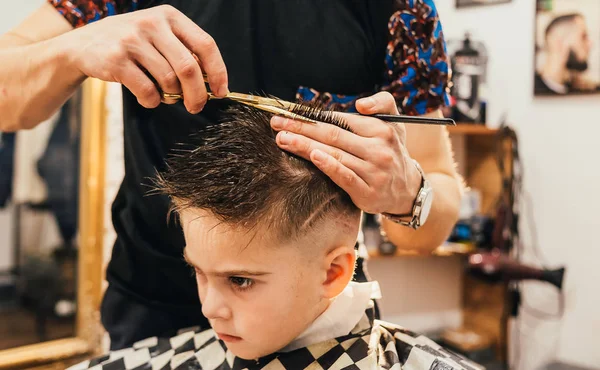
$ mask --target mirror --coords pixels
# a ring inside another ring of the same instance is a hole
[[[6,167],[12,157],[13,170],[3,174],[6,184],[12,176],[12,188],[10,194],[5,191],[0,202],[4,203],[4,213],[9,213],[12,234],[9,241],[3,246],[11,245],[12,262],[7,259],[2,273],[4,280],[0,303],[2,311],[0,318],[0,350],[75,336],[77,254],[78,250],[78,204],[79,188],[78,184],[80,137],[81,128],[80,117],[80,92],[78,92],[51,118],[31,130],[8,134],[3,140]],[[6,195],[10,195],[10,203],[6,203]]]
[[[102,333],[98,313],[101,297],[103,257],[102,249],[104,221],[105,105],[106,85],[99,80],[88,80],[57,114],[34,130],[2,135],[0,150],[0,231],[0,364],[0,368],[29,368],[33,365],[59,361],[67,365],[99,350]]]

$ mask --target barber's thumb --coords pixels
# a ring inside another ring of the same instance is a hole
[[[398,111],[394,97],[388,92],[380,92],[374,95],[357,100],[356,104],[356,108],[360,114],[398,114]]]

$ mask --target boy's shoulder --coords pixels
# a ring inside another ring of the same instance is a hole
[[[107,370],[159,369],[164,370],[181,369],[225,370],[258,369],[296,370],[313,369],[319,370],[332,369],[343,369],[364,370],[402,368],[416,370],[420,369],[449,370],[479,370],[484,368],[440,346],[431,340],[394,324],[365,317],[349,334],[284,353],[280,352],[255,360],[243,360],[234,356],[218,338],[213,330],[189,329],[172,338],[150,338],[136,343],[133,347],[115,352],[76,365],[67,370],[82,370],[86,369]]]
[[[439,345],[439,344],[427,337],[406,329],[398,325],[383,321],[375,320],[371,331],[370,346],[372,348],[377,347],[378,359],[377,363],[380,369],[389,369],[396,364],[400,364],[402,369],[453,370],[485,370],[485,368],[461,355]]]

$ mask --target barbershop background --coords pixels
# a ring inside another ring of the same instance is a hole
[[[549,96],[534,89],[534,77],[545,59],[542,33],[552,17],[575,10],[584,13],[591,43],[586,74],[592,85],[600,80],[600,4],[595,0],[437,0],[438,7],[454,68],[453,105],[445,112],[460,124],[450,132],[459,168],[470,187],[461,210],[461,219],[449,241],[430,257],[398,252],[380,235],[376,218],[365,219],[365,240],[371,257],[368,266],[372,279],[380,281],[384,298],[381,304],[384,319],[427,334],[493,369],[600,369],[600,286],[598,231],[600,227],[600,166],[595,162],[600,156],[600,91],[590,90]],[[97,305],[104,285],[102,274],[114,239],[109,210],[123,173],[120,86],[97,84],[83,89],[54,117],[37,128],[14,136],[3,134],[0,149],[0,368],[15,368],[17,363],[35,365],[38,359],[70,348],[62,358],[81,356],[107,347],[98,322]],[[44,1],[0,1],[0,33],[10,29]],[[100,135],[84,136],[87,122],[100,122]],[[92,149],[96,159],[79,150],[80,145]],[[90,231],[94,222],[102,224],[97,234]],[[82,216],[81,208],[95,212]],[[92,189],[102,189],[100,198]],[[81,267],[96,265],[98,270]]]

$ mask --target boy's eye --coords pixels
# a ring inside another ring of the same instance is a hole
[[[252,279],[241,277],[232,276],[229,279],[234,288],[240,290],[246,290],[252,287],[254,283]]]

